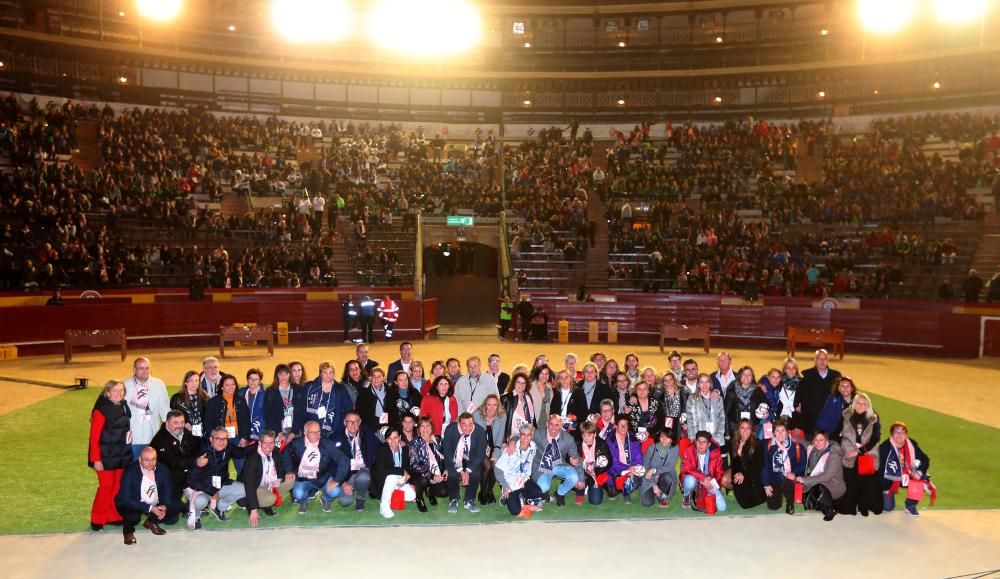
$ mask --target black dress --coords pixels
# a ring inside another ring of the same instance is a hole
[[[766,497],[761,480],[761,472],[763,468],[765,449],[759,441],[752,455],[749,451],[749,444],[745,443],[741,454],[737,454],[734,446],[729,456],[731,463],[731,471],[734,496],[742,508],[747,509],[755,507],[765,502]],[[742,472],[744,479],[742,484],[736,484],[734,476]]]

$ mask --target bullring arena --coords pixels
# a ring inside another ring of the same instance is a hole
[[[991,456],[1000,438],[1000,10],[995,0],[704,0],[639,4],[615,0],[158,0],[0,1],[0,498],[0,552],[6,577],[176,576],[308,574],[507,577],[534,574],[718,576],[1000,577],[1000,472]],[[465,498],[483,476],[488,493]]]

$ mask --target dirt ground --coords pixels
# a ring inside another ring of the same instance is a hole
[[[860,389],[1000,429],[1000,399],[995,395],[1000,382],[1000,358],[986,358],[979,360],[956,360],[851,354],[849,349],[844,361],[831,360],[832,367],[852,377]],[[576,343],[566,344],[526,344],[515,342],[501,342],[492,337],[448,335],[439,339],[415,344],[415,357],[428,367],[433,360],[455,357],[463,361],[472,354],[484,358],[493,352],[501,355],[503,369],[509,370],[518,363],[530,364],[537,354],[546,353],[553,368],[560,368],[566,352],[575,352],[582,360],[598,350],[622,364],[626,353],[633,352],[640,358],[640,368],[650,364],[660,373],[668,367],[666,357],[655,345],[632,346]],[[72,363],[64,365],[61,355],[24,358],[0,363],[0,377],[24,378],[69,385],[79,376],[88,377],[92,388],[97,389],[109,378],[124,378],[130,375],[132,359],[120,363],[115,353],[96,351],[76,354]],[[261,348],[230,348],[222,363],[223,370],[242,377],[251,366],[262,369],[268,383],[275,364],[297,360],[305,365],[309,377],[313,377],[320,362],[329,359],[339,371],[345,361],[354,357],[354,345],[336,344],[278,347],[273,359]],[[188,369],[200,370],[202,357],[218,355],[218,351],[208,347],[154,350],[132,353],[151,357],[153,375],[163,380],[172,391]],[[58,389],[0,381],[0,416],[61,393]],[[782,364],[786,353],[774,350],[732,349],[734,367],[750,364],[758,375]],[[678,343],[682,356],[696,358],[702,370],[714,370],[716,349],[708,355],[691,344]],[[398,342],[374,344],[370,348],[370,356],[385,367],[398,357]],[[811,353],[799,351],[800,366],[804,369],[812,365]]]

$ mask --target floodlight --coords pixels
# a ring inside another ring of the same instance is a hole
[[[981,18],[985,12],[986,6],[986,0],[935,0],[934,4],[936,16],[939,21],[952,24],[969,22]]]
[[[858,11],[863,27],[868,31],[879,34],[890,34],[898,31],[910,21],[914,14],[916,0],[858,0]]]
[[[144,18],[152,21],[163,22],[170,21],[177,17],[181,10],[183,4],[182,0],[137,0],[136,4],[140,15]]]
[[[409,0],[379,0],[369,12],[368,29],[370,38],[378,45],[387,50],[415,55],[443,55],[467,51],[478,43],[482,33],[480,15],[474,6],[463,0],[427,0],[420,2]]]
[[[351,31],[353,18],[350,8],[345,0],[273,0],[271,6],[272,24],[279,35],[286,41],[300,43],[315,43],[332,42],[343,38]]]

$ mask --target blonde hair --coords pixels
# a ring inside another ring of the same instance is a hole
[[[109,394],[116,386],[121,386],[124,392],[125,387],[123,382],[117,380],[111,379],[106,382],[102,390],[102,394],[105,398],[109,398]]]
[[[878,418],[877,414],[874,409],[871,399],[866,393],[861,392],[857,392],[851,404],[851,411],[854,412],[856,404],[859,399],[863,399],[867,404],[868,407],[865,413],[865,417],[867,421],[877,420]]]
[[[505,410],[500,398],[497,394],[490,393],[485,397],[483,402],[479,408],[479,416],[485,420],[487,418],[486,411],[487,404],[491,400],[496,400],[497,404],[497,418],[501,417],[505,415]]]

